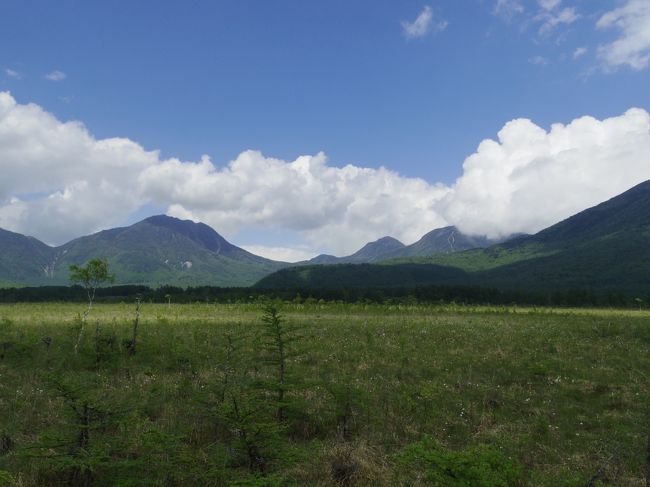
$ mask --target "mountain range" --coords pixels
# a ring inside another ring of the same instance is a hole
[[[392,237],[385,237],[369,243],[353,254],[343,257],[337,257],[330,255],[322,254],[308,261],[299,263],[305,265],[315,264],[374,263],[396,258],[415,257],[423,257],[442,254],[448,254],[476,248],[482,248],[502,242],[508,239],[490,239],[480,236],[472,236],[464,234],[453,226],[441,227],[426,234],[418,241],[410,245],[406,245]]]
[[[465,235],[454,227],[436,228],[409,246],[389,236],[369,243],[353,254],[343,257],[323,255],[295,264],[274,261],[253,254],[230,243],[208,225],[161,215],[151,217],[127,227],[115,228],[78,238],[58,247],[52,247],[34,238],[0,229],[0,285],[7,286],[67,284],[70,264],[83,264],[92,258],[107,259],[118,284],[130,284],[194,286],[207,285],[228,287],[256,285],[265,288],[376,287],[436,284],[465,284],[504,288],[547,291],[578,288],[642,294],[650,290],[650,180],[610,200],[577,214],[534,235],[519,235],[501,242]]]
[[[577,214],[534,235],[520,236],[486,248],[421,257],[397,258],[370,265],[309,266],[300,268],[284,269],[262,279],[257,286],[268,288],[289,287],[293,288],[336,287],[398,287],[435,284],[478,285],[508,289],[526,289],[531,291],[550,292],[557,290],[582,289],[623,293],[646,296],[650,291],[650,181],[646,181],[618,196]]]
[[[52,247],[34,238],[0,229],[0,285],[56,285],[67,284],[70,264],[83,264],[93,258],[106,259],[116,278],[116,284],[132,284],[193,286],[206,285],[229,287],[251,286],[264,277],[282,268],[312,264],[355,263],[379,262],[387,259],[414,256],[429,256],[488,245],[488,240],[464,235],[452,226],[434,230],[412,245],[406,246],[394,238],[386,237],[370,243],[352,255],[340,258],[327,255],[321,255],[309,261],[295,264],[270,260],[253,254],[230,243],[208,225],[158,214],[127,227],[115,228],[78,238],[58,247]]]

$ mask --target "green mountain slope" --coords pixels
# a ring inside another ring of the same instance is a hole
[[[52,274],[51,264],[54,254],[54,249],[34,238],[0,229],[0,284],[16,283],[38,279]]]
[[[368,264],[337,264],[333,265],[319,265],[285,268],[261,279],[255,286],[259,288],[299,288],[304,289],[319,288],[362,287],[407,287],[428,284],[434,281],[441,284],[453,284],[459,282],[466,278],[466,273],[460,269],[430,264],[404,264],[396,266],[387,266]]]
[[[599,276],[635,274],[644,268],[650,248],[650,181],[646,181],[616,197],[577,214],[534,235],[521,237],[485,249],[426,259],[426,262],[459,267],[467,271],[486,271],[483,275],[503,281],[505,274],[516,273],[507,278],[515,282],[520,272],[533,272],[545,281],[604,284]],[[553,274],[562,274],[562,279],[552,278]],[[641,282],[637,277],[632,280]]]
[[[399,282],[405,268],[412,269],[416,266],[434,265],[460,270],[465,273],[454,275],[451,271],[442,277],[438,272],[431,272],[427,278],[420,275],[419,284],[466,284],[515,289],[524,289],[549,292],[574,288],[586,288],[603,291],[613,291],[645,296],[650,290],[650,181],[647,181],[610,200],[575,215],[534,235],[521,237],[487,248],[427,257],[396,259],[377,266],[357,270],[365,276],[367,287],[382,286],[384,282],[406,285]],[[268,287],[281,287],[281,283],[291,281],[286,275],[297,270],[289,269],[264,278],[259,284]],[[329,282],[327,267],[318,274],[318,280],[302,280],[305,287],[318,287],[320,282]],[[337,287],[351,286],[361,280],[351,275],[356,271],[348,268],[346,276],[341,276]],[[332,273],[340,271],[329,268]]]
[[[574,288],[602,290],[620,292],[630,295],[646,296],[650,290],[650,227],[645,229],[635,228],[625,231],[619,231],[583,242],[575,242],[575,245],[547,256],[528,257],[519,261],[475,273],[475,278],[482,282],[505,288],[518,288],[525,287],[530,290],[564,290]]]
[[[548,228],[533,236],[506,243],[498,249],[502,255],[495,261],[510,259],[511,263],[504,263],[478,274],[482,277],[503,286],[514,287],[524,284],[532,289],[565,288],[574,287],[615,290],[631,294],[645,295],[650,289],[650,181],[646,181],[616,197]],[[520,254],[518,259],[511,258],[516,254]]]
[[[69,269],[70,264],[82,264],[93,258],[108,259],[111,271],[116,275],[116,284],[146,284],[150,285],[169,284],[184,286],[208,285],[219,286],[246,286],[252,284],[264,276],[287,265],[259,257],[229,243],[215,231],[206,225],[164,216],[154,216],[128,227],[111,229],[76,239],[58,248],[51,248],[39,242],[33,244],[40,253],[32,249],[29,258],[22,258],[14,247],[5,246],[4,239],[0,244],[7,261],[15,267],[12,272],[6,272],[0,267],[0,279],[20,284],[42,285],[68,283]],[[22,262],[27,260],[34,263],[24,268]]]

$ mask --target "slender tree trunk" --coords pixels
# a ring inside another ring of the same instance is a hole
[[[96,321],[95,334],[95,347],[96,361],[96,365],[99,365],[100,361],[101,350],[101,346],[100,327],[99,320]]]
[[[279,371],[278,398],[278,402],[279,404],[277,414],[277,418],[280,422],[284,421],[285,417],[284,403],[285,385],[285,364],[284,343],[281,335],[278,332],[279,366]]]
[[[136,301],[136,310],[134,322],[132,339],[128,349],[130,355],[134,355],[136,352],[136,346],[138,329],[139,323],[141,300],[138,298]]]
[[[645,474],[646,478],[645,481],[645,485],[646,487],[650,487],[650,433],[649,431],[647,439],[646,456],[646,466],[645,464],[646,469]]]
[[[236,399],[233,396],[232,400],[236,419],[239,424],[239,436],[245,448],[249,463],[249,470],[252,472],[258,470],[263,473],[264,469],[264,465],[258,449],[254,442],[250,440],[247,429],[242,423],[242,419]]]
[[[76,413],[79,424],[79,434],[75,451],[73,452],[73,456],[78,456],[81,450],[88,450],[90,441],[90,410],[88,403],[84,403],[79,409],[73,407]],[[93,484],[93,473],[87,466],[74,466],[69,473],[69,485],[81,487],[91,487]]]
[[[87,403],[84,403],[81,409],[80,422],[81,423],[80,427],[78,443],[78,449],[87,449],[89,444],[89,428],[90,424],[89,417],[89,408]]]
[[[94,291],[92,294],[88,290],[88,295],[89,301],[87,309],[84,312],[82,316],[81,325],[76,342],[74,348],[74,353],[77,354],[80,344],[84,330],[87,318],[92,308],[93,301],[94,297]]]

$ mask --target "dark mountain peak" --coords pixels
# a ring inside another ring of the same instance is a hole
[[[211,251],[217,253],[227,253],[240,250],[239,248],[231,244],[207,224],[197,223],[190,220],[183,220],[173,217],[165,215],[156,215],[145,219],[135,225],[150,225],[163,228],[182,235],[190,239]]]
[[[388,236],[386,236],[379,239],[374,242],[372,242],[368,245],[376,244],[374,245],[391,246],[396,248],[400,248],[405,246],[402,242],[395,238]]]
[[[447,226],[445,227],[438,228],[430,231],[423,235],[424,236],[420,239],[435,238],[441,235],[447,235],[453,232],[458,232],[458,229],[454,226]]]
[[[368,243],[353,255],[355,255],[369,251],[374,252],[380,251],[381,252],[390,251],[400,249],[406,247],[403,243],[398,240],[394,238],[389,236],[385,236],[375,241]]]
[[[450,253],[477,248],[481,248],[486,247],[495,242],[490,240],[483,236],[473,236],[462,233],[456,226],[447,226],[441,228],[435,229],[427,233],[418,241],[407,247],[406,255],[413,256],[429,256],[444,253]]]
[[[648,180],[643,182],[636,185],[620,195],[618,197],[631,196],[636,195],[640,193],[645,193],[650,192],[650,180]],[[614,199],[616,198],[611,198]]]
[[[457,235],[461,235],[464,237],[468,237],[463,234],[454,226],[447,226],[432,230],[422,236],[420,240],[413,245],[428,243],[435,243],[438,245],[441,241],[443,246],[447,244],[444,243],[446,242],[451,244]]]
[[[319,254],[319,255],[309,260],[310,261],[306,261],[303,263],[316,264],[330,264],[337,263],[339,259],[339,258],[332,255],[326,254]]]
[[[350,255],[343,257],[337,257],[327,254],[321,254],[307,261],[299,263],[301,264],[322,265],[344,263],[357,263],[376,262],[391,257],[406,246],[398,240],[392,237],[386,236],[365,245],[358,251]]]
[[[0,242],[3,249],[10,244],[18,246],[28,247],[37,249],[42,252],[52,250],[52,247],[42,242],[36,238],[0,228]]]
[[[386,236],[365,245],[359,250],[350,256],[342,258],[342,261],[355,263],[376,262],[388,258],[405,247],[403,243],[392,237]]]
[[[23,280],[32,276],[47,276],[51,271],[50,264],[54,249],[34,237],[30,237],[17,233],[2,229],[0,229],[0,280],[20,282]]]
[[[650,225],[650,180],[639,184],[623,193],[593,207],[576,214],[530,237],[525,241],[532,241],[543,243],[569,244],[578,240],[585,240],[609,235],[634,228]]]
[[[49,247],[48,245],[42,242],[36,238],[1,228],[0,229],[0,238],[7,239],[11,239],[17,241],[28,241],[33,243],[36,245],[42,246]]]
[[[0,228],[0,238],[8,238],[6,239],[12,238],[10,239],[18,238],[23,239],[28,238],[27,236],[14,232]]]
[[[437,254],[450,253],[476,248],[482,248],[497,242],[480,236],[471,236],[461,233],[454,225],[432,230],[424,235],[419,241],[407,246],[395,238],[387,236],[366,244],[359,250],[351,255],[339,258],[327,255],[320,255],[302,264],[366,263],[373,263],[397,258],[426,257],[432,256]]]

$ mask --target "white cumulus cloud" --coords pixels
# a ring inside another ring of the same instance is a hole
[[[463,174],[439,208],[447,220],[457,225],[462,231],[495,237],[517,232],[533,233],[620,193],[640,182],[650,179],[650,113],[641,109],[631,109],[621,116],[600,120],[588,116],[577,119],[566,125],[554,124],[548,132],[527,119],[514,120],[506,124],[498,134],[498,140],[484,140],[479,146],[477,151],[465,160]]]
[[[628,0],[623,6],[605,13],[597,22],[597,28],[604,30],[617,30],[619,35],[614,41],[601,45],[598,50],[598,54],[606,69],[615,69],[621,66],[628,66],[635,70],[641,70],[648,67],[650,63],[650,0]]]
[[[415,20],[411,22],[407,21],[402,21],[403,34],[409,39],[423,37],[430,32],[438,33],[446,29],[448,22],[443,19],[434,19],[433,9],[429,6],[425,6],[421,12]]]
[[[2,92],[0,99],[0,227],[35,236],[49,243],[61,243],[78,236],[123,223],[129,215],[149,202],[167,208],[170,215],[203,221],[231,238],[243,227],[282,228],[299,232],[316,247],[342,253],[351,252],[364,243],[389,233],[408,241],[414,241],[427,231],[446,222],[432,210],[433,205],[449,189],[414,178],[406,178],[386,169],[371,169],[349,165],[342,168],[329,166],[324,155],[302,156],[291,162],[267,157],[258,152],[246,151],[224,167],[218,168],[206,157],[197,162],[185,162],[175,159],[161,159],[157,151],[147,151],[131,140],[122,138],[96,140],[80,122],[61,122],[36,104],[19,104],[8,92]]]
[[[35,104],[18,104],[8,92],[0,92],[0,214],[0,227],[36,236],[49,242],[60,243],[69,238],[122,222],[127,215],[139,207],[142,201],[138,193],[137,176],[143,169],[158,159],[157,153],[146,151],[132,140],[116,138],[97,140],[78,122],[62,122]]]
[[[290,162],[266,157],[255,151],[245,151],[225,168],[216,168],[207,157],[197,163],[185,163],[175,160],[165,161],[149,168],[140,175],[141,189],[157,204],[168,204],[170,215],[206,222],[230,235],[245,226],[289,229],[301,232],[308,241],[339,253],[354,250],[368,241],[390,234],[411,242],[429,230],[446,222],[433,211],[433,205],[446,193],[447,188],[430,184],[420,179],[406,178],[384,168],[372,169],[349,165],[342,168],[328,166],[325,155],[302,156]]]

